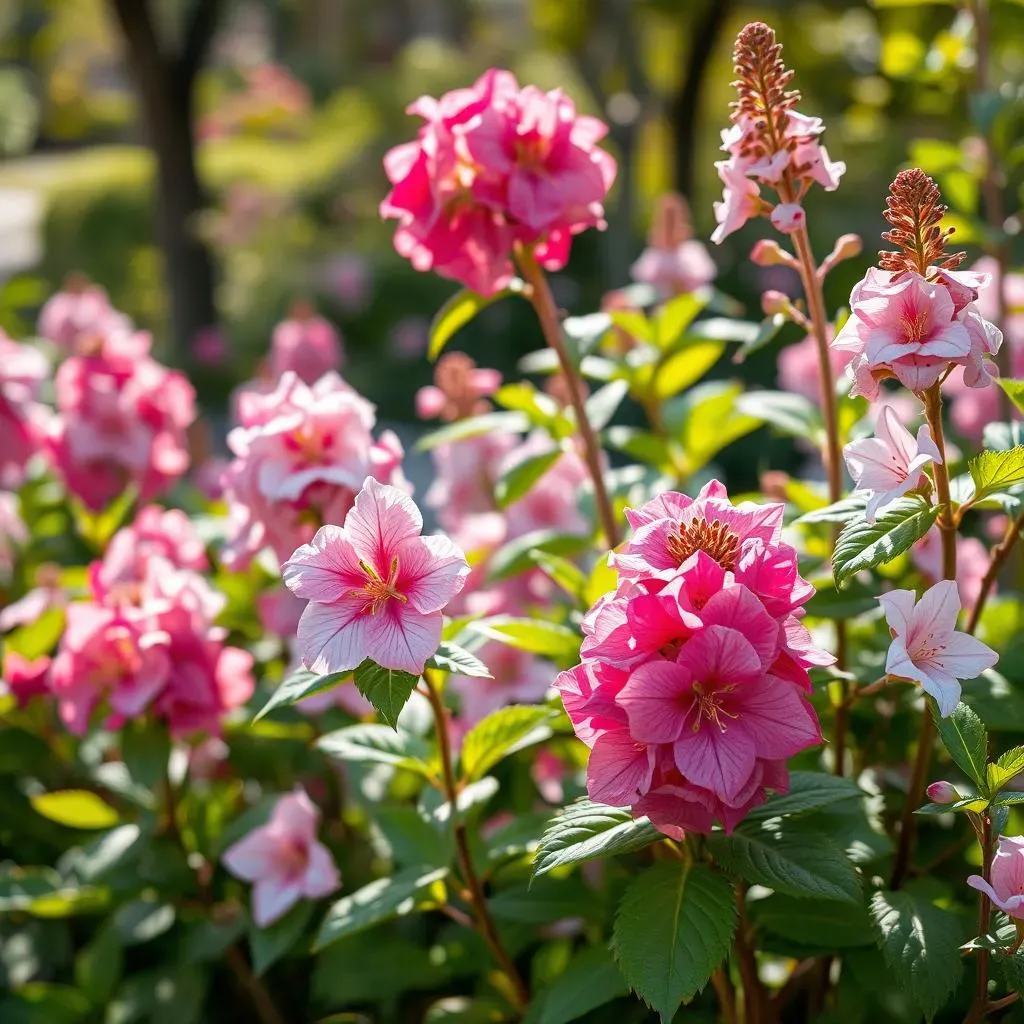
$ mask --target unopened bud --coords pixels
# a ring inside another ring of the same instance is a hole
[[[772,211],[770,219],[776,229],[786,234],[791,234],[804,226],[806,218],[805,212],[799,203],[779,203]]]
[[[961,796],[955,787],[948,781],[937,781],[928,786],[926,792],[928,797],[933,803],[940,804],[951,804],[961,799]]]
[[[763,239],[754,244],[750,254],[751,261],[758,266],[795,266],[795,260],[793,256],[781,248],[777,242],[771,239]]]
[[[787,315],[791,307],[791,302],[788,296],[781,292],[776,290],[768,290],[763,293],[761,301],[762,309],[766,316],[772,316],[776,314],[782,314]]]
[[[853,233],[849,233],[841,236],[835,242],[831,256],[835,262],[856,257],[862,252],[863,248],[862,238],[858,235]]]

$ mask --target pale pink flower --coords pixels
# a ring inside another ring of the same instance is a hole
[[[885,407],[877,424],[875,436],[847,443],[843,452],[847,467],[855,481],[855,490],[870,494],[866,509],[866,521],[874,522],[877,511],[912,490],[929,485],[928,478],[922,470],[931,463],[942,464],[941,454],[932,439],[929,425],[920,426],[916,439],[902,424],[891,407]]]
[[[955,581],[943,580],[928,589],[917,603],[915,591],[895,590],[879,597],[893,638],[886,659],[886,673],[916,682],[937,701],[941,716],[948,716],[959,702],[961,691],[959,680],[973,678],[997,663],[998,655],[976,638],[955,629],[960,605]]]
[[[301,546],[283,566],[283,580],[296,596],[310,601],[299,624],[298,641],[306,667],[320,674],[354,669],[367,657],[383,667],[419,674],[441,640],[442,610],[461,589],[470,570],[462,553],[446,536],[421,537],[422,517],[414,502],[400,490],[367,477],[343,526],[324,526],[317,532],[311,544]]]
[[[297,302],[292,305],[288,318],[276,325],[273,332],[267,369],[275,381],[288,371],[293,371],[306,385],[312,385],[326,373],[340,369],[343,359],[341,337],[334,325],[316,313],[312,306],[304,302]]]
[[[6,576],[12,571],[15,561],[16,549],[28,539],[28,533],[19,511],[18,495],[10,492],[0,491],[0,575]]]
[[[972,607],[979,597],[983,580],[988,570],[990,559],[989,550],[979,538],[958,534],[956,539],[957,559],[957,573],[956,582],[962,607]],[[912,561],[929,587],[943,578],[943,557],[941,531],[938,526],[933,526],[923,538],[913,545],[910,552]]]
[[[717,226],[710,239],[718,245],[730,234],[738,230],[750,219],[760,212],[763,204],[760,198],[760,191],[757,183],[748,178],[744,170],[730,161],[720,161],[715,164],[724,187],[722,201],[714,203],[714,213]]]
[[[802,395],[818,405],[821,399],[820,376],[820,359],[817,343],[813,335],[805,335],[801,341],[786,346],[779,352],[777,363],[779,385],[786,390]],[[840,378],[849,362],[849,353],[829,347],[829,358],[834,381]]]
[[[969,886],[988,895],[994,905],[1016,921],[1024,920],[1024,836],[999,836],[997,849],[993,858],[990,871],[990,882],[980,875],[970,875],[966,881]]]
[[[49,676],[51,665],[51,658],[43,656],[30,660],[15,652],[9,650],[4,652],[2,664],[2,682],[7,693],[13,696],[19,708],[25,708],[34,697],[45,695],[49,690]]]
[[[543,699],[557,672],[552,664],[536,656],[497,641],[489,641],[474,653],[487,667],[493,678],[475,678],[453,675],[449,679],[449,684],[460,700],[460,719],[470,725],[475,724],[488,714],[508,704],[535,703]]]
[[[38,319],[38,333],[67,353],[73,353],[81,342],[93,337],[105,334],[111,326],[122,326],[126,319],[112,307],[104,289],[83,279],[71,278],[65,284],[63,290],[54,294],[43,306]]]
[[[317,838],[320,813],[301,788],[282,797],[275,804],[268,823],[255,829],[228,849],[221,858],[226,868],[241,880],[254,883],[252,898],[253,921],[261,928],[266,928],[285,914],[301,899],[320,899],[335,891],[340,886],[340,877],[331,852]]]
[[[705,246],[695,239],[688,239],[672,248],[661,248],[649,245],[632,265],[630,273],[634,281],[651,285],[662,295],[675,295],[688,293],[711,283],[717,275],[717,269]]]
[[[49,367],[43,354],[31,346],[14,343],[0,328],[0,460],[0,486],[16,488],[23,482],[27,465],[32,457],[43,448],[50,413],[37,400],[40,386],[49,374]]]
[[[508,538],[512,539],[537,530],[551,530],[561,533],[582,535],[589,532],[590,524],[579,508],[579,493],[589,480],[589,475],[582,459],[574,449],[567,449],[526,493],[506,509]],[[509,452],[499,465],[497,470],[499,478],[526,459],[551,449],[551,441],[544,435],[538,433],[530,436],[525,442]]]

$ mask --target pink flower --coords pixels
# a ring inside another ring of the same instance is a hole
[[[0,450],[0,486],[16,488],[23,482],[28,462],[44,445],[49,413],[37,400],[40,386],[49,374],[48,364],[41,352],[27,345],[20,345],[11,340],[0,329],[0,437],[4,438]]]
[[[319,899],[335,891],[340,886],[340,877],[331,853],[317,838],[319,812],[302,789],[298,790],[277,800],[267,824],[259,827],[227,849],[222,858],[226,868],[239,879],[254,883],[252,902],[253,921],[262,929],[280,918],[302,898]]]
[[[997,849],[993,858],[990,873],[991,882],[987,881],[980,875],[972,875],[967,878],[967,885],[988,895],[994,905],[1016,921],[1024,920],[1024,836],[999,836]]]
[[[786,346],[779,353],[777,361],[779,385],[784,389],[801,395],[816,403],[820,403],[821,396],[820,381],[820,360],[817,344],[813,335],[806,335],[801,341]],[[829,347],[829,359],[834,380],[841,377],[849,361],[848,353]]]
[[[125,318],[112,307],[104,289],[83,279],[73,278],[66,282],[63,290],[53,295],[43,306],[39,316],[38,327],[39,334],[56,345],[67,353],[74,352],[81,342],[86,342],[91,338],[104,335],[112,327],[123,326]]]
[[[782,233],[791,234],[806,224],[806,216],[802,206],[798,203],[779,203],[771,212],[770,219],[773,226]]]
[[[7,693],[13,696],[19,709],[26,707],[32,698],[46,694],[49,689],[49,676],[51,665],[51,659],[45,656],[30,660],[13,651],[8,650],[3,654],[2,673],[2,681],[5,685]]]
[[[19,504],[17,495],[9,492],[0,491],[0,575],[7,576],[13,568],[15,563],[16,548],[28,540],[28,534],[19,512]]]
[[[338,370],[344,360],[340,334],[330,322],[318,315],[308,303],[295,302],[287,318],[274,328],[267,368],[275,381],[288,371],[293,371],[306,385],[312,385],[327,372]]]
[[[939,781],[929,784],[926,790],[926,793],[930,801],[937,804],[951,804],[962,798],[960,794],[952,784],[946,781]]]
[[[716,266],[702,243],[694,239],[688,239],[673,248],[646,247],[631,268],[630,273],[634,281],[651,285],[662,295],[671,296],[692,292],[712,282],[717,274]]]
[[[730,161],[720,161],[715,164],[724,187],[722,202],[714,202],[714,211],[717,227],[711,237],[712,241],[719,245],[730,234],[738,230],[750,219],[758,214],[762,207],[759,188],[756,182],[749,179],[743,170]]]
[[[977,600],[981,590],[982,582],[988,570],[990,559],[988,548],[979,538],[959,535],[956,539],[957,557],[957,586],[962,607],[972,607]],[[926,535],[911,548],[911,557],[915,566],[922,575],[927,585],[931,586],[943,578],[943,558],[941,532],[938,526],[934,526]]]
[[[856,485],[855,490],[870,494],[866,510],[867,522],[874,522],[877,511],[912,490],[928,486],[929,480],[922,470],[929,464],[943,462],[940,453],[934,442],[928,425],[920,426],[916,440],[900,422],[892,408],[887,406],[883,410],[876,427],[876,436],[848,443],[844,449],[844,458]]]
[[[295,595],[310,602],[299,623],[298,640],[305,666],[320,674],[354,669],[367,657],[383,667],[419,674],[441,640],[442,610],[461,589],[469,570],[463,553],[445,536],[421,537],[422,517],[414,502],[400,490],[367,477],[342,527],[322,526],[310,544],[301,546],[283,566],[283,580]]]
[[[916,682],[937,701],[941,716],[948,716],[959,702],[961,691],[959,680],[973,678],[997,663],[998,655],[979,640],[955,629],[960,604],[955,581],[943,580],[928,589],[917,603],[915,593],[909,590],[894,590],[879,597],[893,638],[886,658],[886,673]]]
[[[460,719],[469,725],[475,724],[488,714],[508,704],[537,702],[543,699],[557,672],[550,663],[533,655],[496,641],[488,641],[475,653],[488,668],[494,678],[486,679],[452,675],[448,683],[460,699]]]

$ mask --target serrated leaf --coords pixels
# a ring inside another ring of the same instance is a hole
[[[253,721],[259,721],[275,709],[292,705],[308,697],[334,688],[349,679],[353,673],[347,671],[318,675],[306,669],[300,669],[283,681],[277,688],[267,702],[255,716]]]
[[[877,940],[887,965],[899,983],[930,1021],[958,987],[962,971],[960,945],[963,937],[960,922],[954,913],[938,908],[926,898],[908,889],[898,892],[876,892],[870,902],[870,913],[874,924]]]
[[[946,719],[941,717],[934,702],[929,701],[932,717],[937,727],[940,738],[954,762],[977,786],[982,795],[988,795],[986,767],[988,746],[988,739],[984,724],[975,712],[967,705],[961,702]]]
[[[530,490],[562,456],[562,450],[554,447],[552,450],[529,457],[511,467],[499,477],[495,484],[495,500],[499,508],[504,509],[526,495]]]
[[[743,822],[731,836],[714,834],[708,838],[709,851],[722,867],[746,880],[798,898],[817,898],[856,902],[862,899],[859,878],[843,847],[829,836],[797,821],[769,822]]]
[[[837,541],[832,562],[836,585],[840,586],[857,572],[887,563],[906,551],[927,533],[938,517],[941,507],[929,505],[918,499],[900,499],[881,512],[874,523],[867,523],[864,518],[853,519],[844,526]]]
[[[262,975],[265,971],[289,952],[302,938],[314,910],[314,904],[308,900],[301,900],[285,915],[267,927],[262,928],[254,924],[250,927],[248,938],[252,961],[252,971],[257,976]]]
[[[532,421],[521,412],[491,412],[478,416],[465,418],[446,425],[421,437],[415,445],[415,450],[422,452],[429,451],[443,444],[447,444],[486,434],[518,434],[529,430]]]
[[[550,723],[554,714],[551,708],[541,706],[513,705],[496,710],[488,715],[471,729],[464,739],[460,759],[462,773],[466,779],[475,780],[483,777],[495,765],[512,753],[548,739],[552,734]]]
[[[433,318],[429,332],[428,357],[431,361],[435,360],[448,342],[458,331],[472,320],[480,311],[498,300],[522,291],[522,284],[516,281],[516,287],[510,286],[488,297],[467,289],[460,290],[443,304]]]
[[[378,763],[415,772],[429,778],[433,775],[427,760],[430,756],[430,748],[423,739],[410,733],[377,724],[357,724],[324,735],[317,743],[317,747],[329,756],[338,760],[359,763]]]
[[[118,823],[118,813],[96,794],[85,790],[63,790],[47,793],[37,794],[29,798],[31,805],[36,812],[47,819],[72,828],[87,830],[110,828]]]
[[[845,523],[858,516],[862,516],[867,503],[867,498],[863,495],[853,495],[818,509],[815,509],[800,516],[793,522],[798,525],[821,523]]]
[[[523,535],[504,545],[493,554],[488,561],[488,576],[490,581],[497,582],[514,576],[531,568],[533,564],[533,553],[538,550],[561,556],[571,556],[576,555],[587,549],[591,542],[589,537],[575,534],[567,534],[552,530],[535,530]]]
[[[987,766],[988,793],[996,793],[1008,782],[1024,770],[1024,746],[1019,746],[1011,749],[998,757],[995,763]]]
[[[776,893],[765,898],[753,901],[750,906],[751,916],[755,924],[804,947],[830,951],[874,945],[874,935],[871,920],[864,905],[830,900],[803,900]]]
[[[494,616],[471,623],[470,628],[486,637],[534,654],[551,657],[557,660],[570,660],[577,656],[581,638],[575,630],[561,624],[538,619],[517,618],[510,616]]]
[[[628,995],[629,988],[608,950],[603,947],[593,947],[576,954],[565,969],[549,988],[536,993],[522,1024],[566,1024],[615,999]]]
[[[452,674],[474,678],[493,678],[486,665],[472,653],[453,643],[446,641],[442,641],[434,655],[427,661],[427,667],[438,669]]]
[[[633,819],[627,809],[603,805],[584,799],[568,806],[550,821],[541,838],[534,865],[534,874],[540,876],[556,868],[597,858],[633,852],[665,838],[646,818]]]
[[[728,880],[705,866],[660,861],[634,879],[623,896],[615,920],[611,947],[624,977],[636,994],[660,1014],[663,1024],[671,1020],[680,1003],[688,1002],[704,987],[714,970],[728,954],[736,924],[736,909],[732,887]]]
[[[439,868],[425,871],[421,868],[414,868],[394,874],[390,877],[377,879],[353,893],[343,897],[333,904],[321,925],[314,944],[314,951],[318,952],[339,939],[357,933],[396,916],[402,916],[414,909],[416,898],[436,883],[447,877],[448,868]]]
[[[998,972],[1002,977],[1007,987],[1020,995],[1024,996],[1024,953],[1019,952],[1012,955],[998,955],[993,956],[993,962]]]
[[[1001,491],[1016,484],[1024,483],[1024,445],[1018,445],[1007,450],[999,451],[983,451],[967,464],[975,485],[975,500],[980,500],[990,494]]]
[[[417,685],[419,677],[410,673],[393,669],[385,668],[367,659],[356,668],[353,674],[353,679],[360,693],[371,703],[387,724],[396,729],[398,717]]]
[[[793,771],[790,775],[790,787],[788,792],[774,796],[748,813],[746,821],[766,820],[771,818],[801,815],[843,801],[863,798],[864,794],[852,780],[821,772]]]

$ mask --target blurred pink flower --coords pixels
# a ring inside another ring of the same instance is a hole
[[[475,361],[462,352],[449,352],[441,356],[436,365],[434,373],[434,384],[419,389],[416,395],[416,410],[419,417],[425,419],[440,418],[448,422],[481,414],[491,409],[491,405],[486,399],[500,387],[502,382],[501,373],[494,369],[477,367]]]
[[[661,294],[669,296],[691,292],[713,281],[717,273],[716,266],[702,243],[691,238],[669,251],[648,246],[641,254],[631,267],[631,277],[637,282],[651,285]]]
[[[347,313],[356,315],[366,309],[372,297],[373,274],[371,266],[365,257],[355,252],[345,252],[331,258],[326,267],[328,288]]]
[[[997,849],[993,858],[990,871],[990,882],[980,875],[970,875],[966,881],[969,886],[988,895],[994,905],[1016,921],[1024,920],[1024,836],[999,836]]]
[[[821,400],[820,379],[820,360],[816,341],[812,335],[806,335],[801,341],[786,346],[780,351],[777,362],[779,384],[784,389],[803,396],[819,405]],[[829,360],[834,380],[839,380],[849,361],[849,355],[830,346],[829,351]]]
[[[192,355],[198,364],[211,367],[222,366],[227,360],[229,352],[228,342],[222,330],[216,326],[208,326],[200,330],[193,339],[192,346]]]
[[[49,693],[49,675],[51,667],[51,658],[43,656],[30,660],[15,652],[8,650],[3,654],[2,681],[5,685],[7,693],[14,697],[18,708],[25,708],[31,699]]]
[[[280,798],[275,805],[268,823],[255,829],[228,849],[222,859],[226,868],[239,879],[253,883],[252,906],[253,920],[260,928],[266,928],[281,917],[302,898],[319,899],[335,891],[340,884],[340,877],[331,852],[316,839],[320,814],[303,790],[299,789]]]
[[[488,679],[451,675],[449,684],[460,700],[460,719],[470,725],[475,724],[490,713],[508,704],[533,703],[542,700],[557,673],[555,667],[547,661],[498,641],[489,641],[474,653],[487,667],[494,678]]]
[[[18,497],[13,493],[0,491],[0,574],[5,576],[10,573],[15,563],[16,548],[28,540],[28,533],[20,515]]]
[[[81,275],[71,275],[65,282],[62,290],[54,294],[43,306],[38,319],[38,331],[40,335],[50,341],[68,354],[75,352],[81,342],[88,343],[92,337],[105,335],[110,328],[123,329],[126,324],[126,318],[111,306],[106,292],[102,287],[91,283]]]
[[[40,385],[49,375],[49,367],[43,354],[31,346],[14,343],[0,328],[0,460],[0,486],[14,488],[23,482],[28,461],[44,446],[49,414],[37,401]]]
[[[275,381],[288,371],[293,371],[303,383],[313,386],[326,372],[339,370],[343,361],[341,337],[337,329],[323,317],[318,315],[307,301],[295,301],[289,311],[289,316],[274,328],[268,362],[268,371]]]
[[[957,535],[957,586],[962,607],[972,608],[979,596],[983,579],[988,569],[990,557],[986,544],[974,537]],[[931,586],[943,579],[943,561],[941,531],[935,526],[911,548],[911,557],[915,566],[924,578],[927,585]]]
[[[462,588],[469,569],[462,552],[445,536],[421,537],[422,517],[414,502],[400,490],[368,477],[345,520],[345,526],[322,526],[310,544],[299,547],[283,567],[283,580],[295,595],[310,602],[299,623],[298,640],[305,666],[319,674],[351,670],[368,657],[383,667],[419,674],[441,640],[442,610]]]

